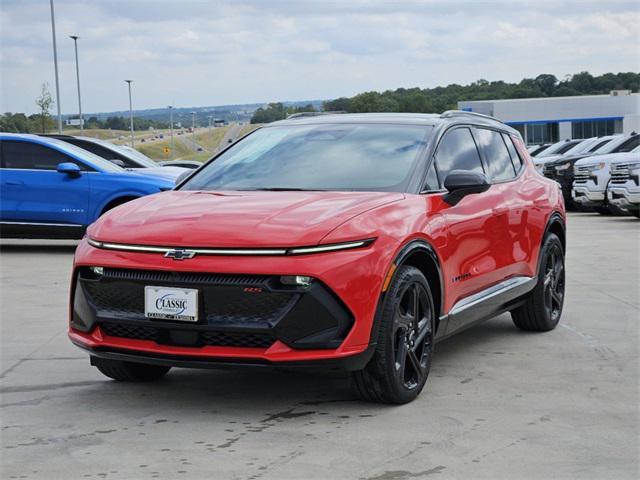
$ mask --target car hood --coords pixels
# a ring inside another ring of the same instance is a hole
[[[170,191],[129,202],[103,215],[88,231],[89,236],[97,240],[118,243],[149,245],[199,247],[286,247],[316,245],[329,233],[341,224],[366,211],[405,198],[402,193],[373,192],[257,192]]]
[[[612,161],[625,158],[624,156],[629,154],[627,153],[612,153],[608,154],[594,155],[578,160],[575,165],[577,166],[590,165],[601,163],[611,163]],[[640,158],[640,154],[635,154],[636,158]],[[631,155],[626,158],[630,159]]]
[[[158,166],[160,167],[140,168],[129,170],[137,174],[153,176],[160,178],[167,179],[174,181],[184,172],[188,170],[188,169],[180,167],[170,166]]]

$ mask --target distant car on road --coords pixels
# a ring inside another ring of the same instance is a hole
[[[74,145],[56,139],[30,135],[0,133],[0,236],[7,238],[80,238],[87,226],[97,219],[102,213],[133,199],[174,188],[174,178],[146,173],[149,169],[129,171]]]
[[[41,135],[48,138],[55,138],[79,147],[127,169],[145,169],[142,174],[155,174],[168,177],[175,180],[185,171],[176,165],[171,168],[164,168],[160,169],[163,165],[151,159],[142,153],[135,149],[124,145],[118,145],[102,140],[90,137],[86,137],[54,134],[55,135]]]

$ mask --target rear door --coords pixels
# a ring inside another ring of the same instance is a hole
[[[86,225],[89,194],[89,168],[81,162],[59,151],[47,146],[22,140],[2,140],[0,147],[2,152],[0,169],[1,173],[0,204],[0,220],[7,221],[42,224],[43,223],[67,225]],[[79,176],[74,177],[67,174],[56,172],[57,165],[64,162],[76,163],[82,170]]]
[[[483,159],[488,179],[493,186],[484,194],[484,201],[491,203],[493,214],[492,222],[494,226],[489,233],[491,237],[492,247],[492,256],[495,261],[495,270],[492,275],[492,282],[496,283],[528,271],[527,267],[531,250],[529,245],[527,203],[520,189],[522,185],[517,179],[523,167],[522,161],[517,154],[513,142],[509,136],[497,130],[487,128],[477,127],[473,131]]]

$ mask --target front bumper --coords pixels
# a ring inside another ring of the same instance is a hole
[[[574,201],[582,205],[589,206],[595,206],[604,204],[606,199],[606,192],[602,190],[597,191],[591,190],[586,186],[578,186],[574,184],[571,194]]]
[[[73,284],[69,335],[72,342],[98,356],[115,359],[125,356],[132,361],[178,365],[214,366],[231,363],[292,365],[299,363],[337,363],[348,369],[359,367],[371,347],[371,333],[378,300],[383,280],[380,275],[371,274],[381,257],[371,247],[350,251],[287,258],[225,257],[202,257],[181,263],[153,253],[111,252],[91,247],[83,240],[77,250]],[[147,285],[198,289],[199,293],[198,321],[194,323],[149,319],[144,316],[144,289]],[[281,285],[279,276],[296,274],[314,277],[315,281],[307,288]],[[91,265],[103,267],[103,273],[99,278],[89,269]]]
[[[610,185],[607,191],[607,198],[608,202],[621,208],[634,209],[640,208],[640,191],[633,181],[626,182],[632,185],[632,189],[634,186],[636,191],[631,190],[625,186],[614,186]]]

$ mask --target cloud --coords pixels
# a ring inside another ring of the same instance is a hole
[[[480,79],[515,81],[544,72],[559,76],[584,70],[599,73],[610,71],[637,71],[640,64],[638,24],[640,16],[636,2],[622,1],[363,1],[297,1],[293,0],[163,1],[56,0],[56,13],[62,111],[72,113],[76,108],[73,44],[67,35],[78,34],[84,111],[90,112],[126,109],[128,100],[124,78],[134,78],[134,108],[158,107],[174,102],[179,106],[223,104],[298,99],[332,98],[374,89],[465,83]],[[34,100],[43,81],[54,86],[50,22],[48,2],[29,0],[3,0],[0,28],[0,51],[1,111],[35,111]]]

